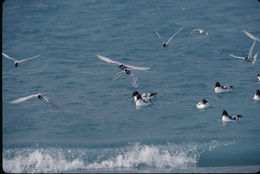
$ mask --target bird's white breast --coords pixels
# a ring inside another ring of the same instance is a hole
[[[219,87],[215,87],[215,93],[219,93],[228,92],[232,90],[230,87],[225,87],[223,88]]]
[[[136,101],[136,106],[143,106],[141,107],[146,106],[147,106],[151,104],[151,102],[147,100],[147,102],[146,102],[141,99],[140,99]]]
[[[255,94],[253,98],[255,100],[260,100],[260,96],[259,96]]]
[[[196,104],[196,107],[199,109],[203,109],[208,107],[210,105],[208,103],[202,104],[204,103],[200,102]]]
[[[234,121],[229,118],[230,117],[225,116],[222,116],[222,121]]]

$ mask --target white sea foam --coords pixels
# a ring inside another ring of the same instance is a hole
[[[3,158],[3,167],[4,171],[8,172],[17,173],[24,173],[24,172],[28,173],[49,172],[56,172],[69,171],[76,170],[82,168],[84,168],[84,164],[82,160],[78,159],[77,158],[71,161],[65,159],[64,155],[60,152],[56,153],[52,153],[51,151],[47,151],[42,149],[34,149],[36,150],[28,149],[22,149],[14,154],[14,158],[8,159]],[[13,153],[13,151],[8,151],[10,152],[5,152],[8,153]]]
[[[200,151],[196,144],[191,143],[178,145],[174,144],[162,145],[143,145],[139,143],[132,144],[119,148],[103,148],[99,149],[87,148],[73,149],[51,148],[31,148],[13,149],[3,150],[3,168],[5,172],[20,173],[64,172],[93,171],[98,171],[122,169],[138,170],[150,168],[153,169],[184,169],[196,167],[201,153],[206,150],[212,150],[217,146],[222,145],[216,141],[208,143]]]
[[[179,151],[175,149],[175,151],[171,151],[170,147],[166,148],[158,146],[156,146],[150,145],[152,146],[136,144],[131,148],[127,151],[119,154],[112,158],[101,162],[95,162],[91,164],[87,165],[89,169],[110,168],[133,168],[131,167],[138,168],[144,166],[159,168],[172,168],[181,167],[179,168],[190,166],[195,166],[196,162],[197,162],[196,155],[189,155],[181,150]]]

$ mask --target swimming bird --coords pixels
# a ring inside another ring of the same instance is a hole
[[[183,25],[179,30],[168,39],[168,41],[164,41],[163,39],[155,29],[154,30],[158,37],[163,43],[163,46],[164,48],[168,47],[168,46],[173,38],[175,37],[175,35],[183,29]]]
[[[10,102],[10,103],[14,104],[22,102],[35,97],[39,99],[39,100],[43,99],[54,107],[59,110],[61,110],[58,106],[51,101],[50,98],[40,93],[36,94],[35,94],[24,97],[19,98]]]
[[[135,102],[136,106],[147,106],[151,104],[151,99],[157,95],[157,93],[145,93],[139,94],[139,92],[138,91],[134,91],[132,95],[132,97],[134,97]]]
[[[104,56],[102,56],[98,54],[97,53],[97,57],[102,60],[109,63],[117,64],[119,66],[117,67],[124,70],[120,72],[115,75],[113,79],[114,80],[118,78],[123,74],[131,75],[129,74],[131,74],[133,70],[145,71],[151,69],[147,67],[139,67],[131,65],[124,64],[117,61],[111,60],[111,59]]]
[[[229,116],[226,110],[223,110],[222,115],[222,121],[234,121],[242,118],[242,115],[239,115]]]
[[[15,67],[18,67],[18,63],[19,64],[25,61],[39,57],[40,55],[35,56],[20,60],[14,59],[16,58],[11,57],[4,53],[2,53],[3,56],[13,61],[14,61]]]
[[[209,107],[208,101],[206,99],[202,99],[202,101],[198,102],[196,105],[197,108],[199,109],[203,109]]]
[[[250,33],[245,30],[242,31],[250,38],[256,41],[260,42],[260,38],[254,36]]]
[[[229,92],[235,87],[231,86],[221,86],[219,82],[216,82],[215,85],[215,93],[218,93]]]
[[[247,57],[243,57],[237,56],[230,54],[231,57],[238,58],[248,62],[252,62],[252,64],[254,64],[257,58],[258,53],[255,54],[253,58],[252,55],[252,54],[254,46],[256,42],[256,40],[255,40],[252,45],[250,49],[249,50],[248,56]]]
[[[258,89],[257,89],[255,94],[253,98],[255,100],[260,100],[260,90]]]
[[[193,29],[192,32],[199,31],[200,34],[206,34],[204,35],[208,36],[208,32],[204,31],[206,30],[200,29]]]
[[[257,77],[260,82],[260,74],[258,74]]]

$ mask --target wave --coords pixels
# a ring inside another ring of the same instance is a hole
[[[201,153],[206,149],[200,150],[195,143],[178,145],[174,144],[162,145],[147,145],[138,143],[134,143],[120,148],[51,148],[20,148],[3,150],[3,168],[5,172],[20,173],[64,172],[95,171],[104,171],[122,169],[128,169],[131,171],[136,170],[138,171],[148,169],[179,169],[192,168],[196,167]],[[212,145],[216,148],[216,142],[211,142],[207,147],[207,149],[212,150]]]

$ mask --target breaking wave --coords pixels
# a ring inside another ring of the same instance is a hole
[[[201,150],[199,150],[196,144],[177,145],[173,144],[163,145],[143,145],[139,143],[129,144],[127,146],[119,148],[41,148],[24,148],[3,150],[3,168],[5,172],[20,173],[64,172],[83,171],[97,171],[119,169],[130,169],[136,170],[154,168],[166,169],[183,168],[196,167],[200,156]],[[207,147],[211,149],[212,144]]]

